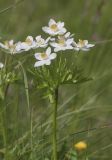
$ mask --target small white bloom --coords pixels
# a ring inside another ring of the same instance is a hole
[[[14,43],[14,41],[13,40],[7,41],[3,42],[5,43],[0,43],[0,47],[3,49],[5,49],[7,53],[14,54],[20,53],[26,51],[27,51],[34,47],[35,43],[33,40],[33,37],[32,36],[28,36],[25,41],[26,42],[20,42]]]
[[[0,62],[0,68],[1,70],[4,66],[4,64]]]
[[[78,51],[80,50],[84,51],[88,51],[90,48],[96,46],[94,44],[90,44],[89,45],[88,40],[80,40],[80,38],[78,43],[74,42],[73,43],[74,49]]]
[[[53,36],[57,35],[61,35],[65,33],[66,31],[65,27],[64,26],[64,22],[60,22],[60,21],[56,23],[55,20],[51,19],[50,20],[48,24],[48,26],[42,27],[42,29],[45,33],[49,33],[48,34]]]
[[[1,48],[7,50],[5,51],[11,54],[13,54],[17,51],[15,49],[16,47],[16,43],[15,45],[13,40],[9,40],[11,41],[5,41],[4,43],[0,43],[0,46]]]
[[[49,46],[46,51],[41,53],[35,53],[35,57],[38,61],[35,63],[34,67],[38,67],[44,65],[50,65],[51,64],[51,60],[55,59],[56,57],[56,53],[51,53],[51,49]]]
[[[54,46],[54,51],[57,52],[63,50],[73,49],[72,43],[74,42],[74,38],[70,37],[73,35],[70,35],[70,32],[68,32],[64,35],[59,35],[57,40],[56,38],[56,41],[50,43],[53,48]]]
[[[26,42],[18,42],[16,45],[16,50],[19,52],[28,51],[33,48],[34,48],[36,44],[35,41],[34,41],[32,36],[28,36],[25,41]]]
[[[46,48],[48,46],[48,42],[50,39],[50,37],[48,37],[45,41],[41,36],[41,35],[38,36],[34,39],[36,39],[34,48],[40,48],[38,47],[42,48]]]

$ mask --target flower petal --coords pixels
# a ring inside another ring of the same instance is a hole
[[[57,48],[55,47],[59,47],[59,44],[54,42],[51,42],[50,44],[51,46]]]
[[[53,49],[55,50],[53,51],[57,52],[63,50],[59,47]]]
[[[64,36],[66,37],[64,38],[69,38],[70,36],[70,32],[67,32]]]
[[[29,41],[33,42],[33,37],[31,36],[27,36],[26,40],[31,40]]]
[[[73,38],[69,38],[71,39],[67,39],[66,43],[68,44],[72,44],[74,40]]]
[[[57,24],[59,29],[62,29],[64,26],[64,22],[58,22]]]
[[[46,65],[50,65],[51,63],[50,59],[46,60],[45,59],[45,63]]]
[[[50,19],[48,25],[50,26],[57,23],[55,21],[54,19]]]
[[[34,65],[34,67],[38,67],[43,65],[47,63],[44,61],[37,61]]]
[[[36,41],[37,41],[41,39],[41,35],[35,37]]]
[[[57,54],[56,56],[56,53],[52,53],[49,58],[51,59],[51,60],[56,58]]]
[[[49,46],[46,51],[46,54],[49,56],[51,52],[51,48]]]
[[[96,46],[93,44],[88,44],[86,47],[88,48]]]
[[[88,40],[84,40],[85,45],[88,45]]]
[[[61,28],[63,29],[59,30],[58,34],[60,35],[64,34],[67,30],[65,28]]]
[[[43,60],[41,56],[41,53],[35,53],[35,55],[34,55],[36,59],[41,61],[42,60]]]
[[[87,48],[81,48],[82,51],[89,51],[91,49]]]
[[[49,27],[42,27],[42,30],[46,33],[50,32],[49,31]]]

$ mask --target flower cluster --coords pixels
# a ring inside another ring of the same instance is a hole
[[[90,44],[89,45],[88,40],[79,40],[79,41],[77,44],[75,41],[73,36],[75,36],[69,32],[67,32],[67,30],[64,26],[64,22],[56,22],[55,20],[51,19],[50,19],[48,23],[48,26],[42,27],[42,30],[50,36],[46,39],[44,39],[40,36],[42,35],[36,36],[34,39],[32,36],[28,36],[23,43],[20,41],[16,43],[15,44],[13,40],[7,41],[3,43],[0,43],[0,48],[4,49],[6,53],[15,54],[20,53],[31,50],[31,49],[44,48],[42,52],[41,53],[39,52],[35,53],[35,57],[37,60],[37,61],[34,66],[34,67],[38,67],[44,65],[50,65],[52,60],[56,58],[56,53],[60,51],[71,50],[80,51],[80,50],[84,51],[88,51],[90,48],[94,46],[94,44]]]

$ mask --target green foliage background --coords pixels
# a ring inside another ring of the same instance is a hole
[[[0,0],[0,34],[1,40],[12,39],[17,41],[24,40],[27,35],[31,35],[34,36],[42,34],[44,35],[41,28],[46,25],[50,18],[55,18],[53,19],[64,21],[66,26],[71,33],[75,33],[75,39],[87,39],[92,42],[96,43],[96,45],[91,51],[84,53],[81,52],[78,56],[77,60],[68,56],[68,60],[72,60],[78,64],[78,66],[82,67],[87,75],[94,78],[94,80],[80,85],[65,85],[60,87],[59,92],[58,121],[58,144],[60,155],[60,160],[62,160],[63,154],[70,150],[73,144],[81,140],[85,140],[88,144],[88,155],[90,160],[110,160],[112,156],[112,130],[111,126],[112,120],[112,40],[112,0],[25,0],[21,1],[13,0]],[[49,105],[49,101],[42,99],[40,91],[38,91],[36,87],[32,85],[32,81],[33,77],[27,72],[25,74],[21,68],[19,75],[23,80],[27,74],[26,80],[29,80],[30,107],[32,111],[32,119],[33,129],[31,132],[30,123],[30,115],[26,96],[26,92],[24,83],[19,83],[9,86],[8,93],[6,99],[6,114],[4,117],[7,136],[7,144],[9,152],[9,160],[32,160],[44,160],[46,156],[48,158],[51,151],[51,115],[52,109]],[[24,67],[26,71],[28,71],[29,66],[33,66],[35,60],[32,55],[32,59],[21,54],[20,60],[25,60]],[[0,156],[3,157],[4,153],[2,130],[2,124],[0,130]],[[4,53],[0,50],[0,61],[4,61]],[[14,58],[10,63],[14,63]],[[31,148],[31,142],[32,140],[32,151]],[[31,140],[31,133],[33,135]]]

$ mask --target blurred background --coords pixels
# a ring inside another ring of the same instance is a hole
[[[112,156],[112,82],[112,0],[19,0],[0,0],[0,39],[1,41],[13,39],[16,41],[24,40],[29,35],[35,36],[40,35],[46,36],[42,31],[42,26],[46,26],[51,17],[57,21],[65,21],[65,26],[70,32],[75,34],[75,40],[82,39],[87,39],[91,42],[95,43],[97,45],[90,51],[85,53],[81,52],[78,57],[77,64],[84,69],[85,74],[93,78],[95,80],[79,85],[69,85],[61,86],[59,90],[58,119],[58,144],[60,155],[60,160],[62,160],[64,154],[72,148],[74,143],[83,140],[87,142],[88,146],[87,153],[90,160],[109,160]],[[31,160],[32,156],[34,160],[44,160],[51,152],[51,108],[49,105],[49,101],[41,98],[41,93],[34,87],[30,87],[29,91],[30,99],[30,106],[32,113],[32,132],[30,126],[30,117],[25,94],[25,89],[24,84],[15,84],[9,87],[6,104],[6,114],[5,118],[7,141],[9,160]],[[2,160],[4,156],[4,151],[2,129],[0,129],[0,155]],[[27,58],[24,63],[24,67],[27,71],[30,65],[35,61],[32,55],[32,59]],[[0,61],[4,61],[4,53],[0,50]],[[32,77],[27,72],[27,75],[31,85],[32,81]],[[23,78],[22,70],[20,76]],[[31,142],[32,140],[32,150],[31,147]],[[31,140],[31,134],[33,135]]]

